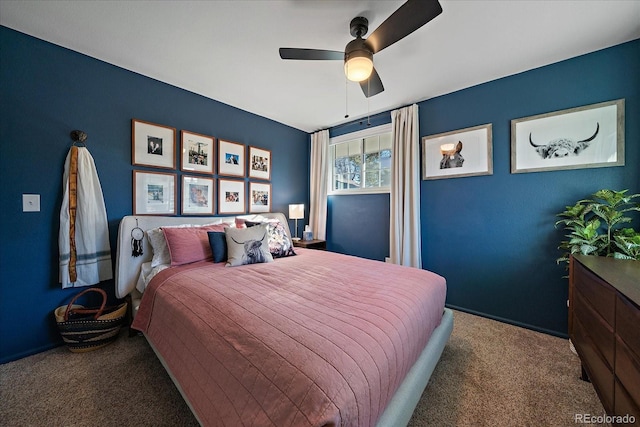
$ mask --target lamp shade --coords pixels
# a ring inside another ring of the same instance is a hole
[[[304,204],[290,204],[289,207],[289,218],[292,219],[300,219],[304,218]]]
[[[373,63],[370,58],[363,56],[358,57],[354,57],[348,60],[345,64],[345,73],[348,79],[352,81],[358,82],[366,80],[371,74],[373,69]]]
[[[362,38],[358,37],[347,44],[345,51],[345,60],[344,67],[346,78],[352,81],[359,82],[366,80],[371,75],[373,68],[373,54],[369,48],[365,44],[365,42]]]

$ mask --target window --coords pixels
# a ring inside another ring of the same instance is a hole
[[[392,154],[391,125],[387,124],[370,129],[340,136],[331,139],[329,150],[329,166],[330,170],[328,174],[330,181],[328,194],[380,193],[389,192],[391,176],[391,158]]]

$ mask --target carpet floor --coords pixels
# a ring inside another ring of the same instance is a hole
[[[455,310],[453,333],[409,424],[410,427],[432,426],[576,426],[576,417],[583,414],[602,415],[604,411],[591,384],[580,380],[580,365],[577,356],[571,352],[566,340],[461,312]],[[71,353],[63,346],[0,366],[0,424],[10,427],[37,426],[198,426],[197,422],[161,364],[142,336],[129,337],[123,330],[117,341],[102,349],[86,353]]]

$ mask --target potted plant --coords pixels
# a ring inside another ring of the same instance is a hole
[[[634,212],[640,212],[640,203],[633,202],[640,194],[627,195],[627,190],[618,191],[603,189],[591,195],[590,199],[580,200],[572,206],[566,206],[565,210],[557,215],[562,218],[555,223],[556,227],[563,225],[568,234],[564,235],[567,239],[560,242],[558,249],[563,251],[563,255],[556,260],[558,264],[563,262],[568,263],[571,254],[579,254],[614,257],[620,259],[629,259],[640,260],[640,233],[630,226],[633,220],[628,214]]]

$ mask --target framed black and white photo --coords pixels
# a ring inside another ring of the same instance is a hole
[[[243,181],[220,179],[218,181],[218,197],[219,201],[218,206],[218,214],[238,214],[245,213],[246,209],[245,194],[245,182]]]
[[[176,185],[176,174],[133,170],[133,215],[176,215],[175,203]]]
[[[200,134],[182,130],[181,133],[181,170],[184,171],[210,174],[214,174],[214,148],[215,138],[210,136]]]
[[[218,175],[245,177],[245,161],[246,163],[245,155],[246,147],[242,144],[223,140],[219,140],[218,147]]]
[[[492,124],[487,124],[478,126],[422,137],[422,179],[427,180],[485,175],[492,175],[493,171],[492,150]]]
[[[138,165],[156,167],[160,168],[175,169],[175,153],[176,129],[166,126],[156,124],[134,119],[132,119],[132,165]]]
[[[270,212],[271,208],[271,184],[259,183],[250,182],[250,186],[249,197],[249,201],[250,205],[249,210],[250,213],[255,213]]]
[[[271,174],[271,150],[262,149],[251,146],[249,148],[249,177],[259,179],[270,180]]]
[[[213,215],[214,211],[214,179],[192,176],[188,176],[182,175],[182,204],[181,213],[184,215]]]
[[[511,120],[511,173],[521,173],[557,170],[620,166],[624,166],[624,99],[611,101],[558,111],[517,119]]]

